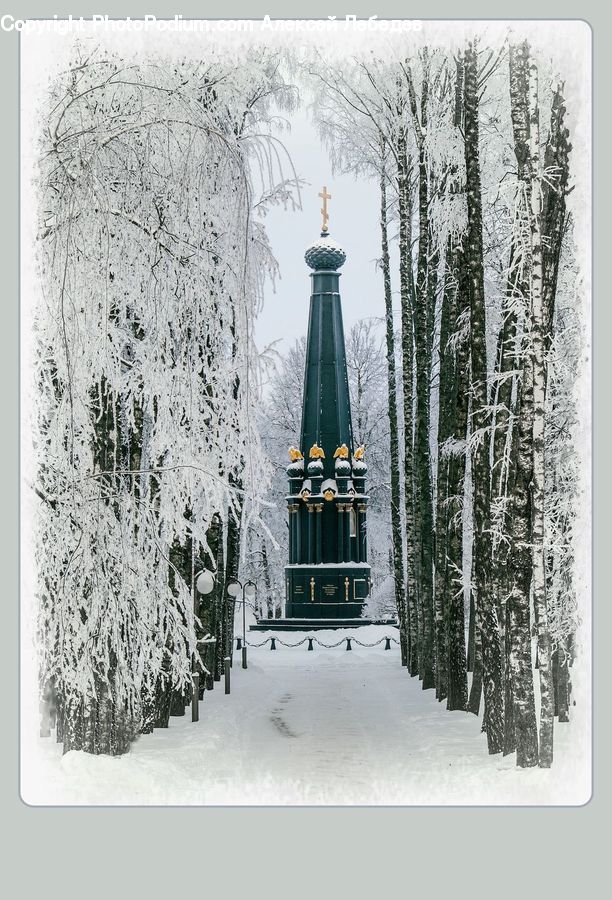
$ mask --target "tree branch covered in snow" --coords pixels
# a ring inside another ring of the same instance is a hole
[[[262,303],[264,282],[277,270],[260,218],[270,202],[294,202],[281,148],[272,134],[274,108],[293,104],[293,93],[279,72],[279,54],[264,52],[231,61],[212,51],[205,63],[139,60],[128,66],[112,55],[79,56],[52,84],[41,114],[38,183],[40,214],[38,249],[40,296],[34,324],[37,346],[36,399],[37,495],[40,499],[37,532],[40,596],[41,680],[52,680],[64,703],[95,703],[103,693],[139,727],[147,703],[160,689],[189,687],[196,650],[193,574],[197,559],[217,567],[207,536],[214,518],[256,519],[268,478],[252,409],[260,391],[260,363],[252,338],[254,318]]]

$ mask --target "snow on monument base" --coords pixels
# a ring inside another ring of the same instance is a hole
[[[382,619],[358,618],[354,619],[344,618],[340,619],[324,618],[320,619],[312,618],[301,619],[297,618],[259,618],[257,623],[249,627],[249,631],[298,631],[303,632],[323,630],[331,630],[383,625],[397,628],[397,620],[392,618]]]

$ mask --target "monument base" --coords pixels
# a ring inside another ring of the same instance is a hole
[[[370,591],[370,566],[366,563],[325,563],[316,565],[294,564],[285,567],[286,591],[286,602],[285,611],[287,619],[359,619]]]

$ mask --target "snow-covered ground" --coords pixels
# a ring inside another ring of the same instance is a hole
[[[367,648],[316,649],[308,653],[305,643],[299,648],[249,648],[249,669],[242,670],[238,653],[233,660],[231,696],[224,695],[222,682],[200,702],[200,723],[191,723],[189,708],[184,717],[172,718],[169,729],[140,737],[129,754],[116,758],[71,752],[63,756],[53,737],[23,748],[22,795],[26,802],[36,804],[155,804],[159,805],[270,804],[582,804],[590,795],[588,744],[578,716],[569,724],[555,726],[555,762],[552,770],[517,770],[513,757],[489,756],[478,718],[464,712],[449,712],[399,666],[399,646]],[[369,626],[350,632],[364,643],[397,631],[384,626]],[[335,643],[343,631],[315,632],[323,643]],[[282,641],[294,643],[304,634],[276,633]],[[267,634],[250,632],[249,641],[262,642]]]

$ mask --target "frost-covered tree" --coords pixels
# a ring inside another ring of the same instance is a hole
[[[368,606],[371,616],[389,615],[394,609],[394,592],[389,589],[390,566],[389,551],[391,533],[388,513],[391,499],[389,444],[389,418],[386,391],[388,378],[386,355],[383,345],[381,322],[374,319],[361,319],[349,329],[346,340],[346,358],[352,413],[353,434],[356,445],[365,445],[368,455],[368,558],[372,568],[372,596]]]
[[[40,293],[35,315],[37,397],[35,431],[38,468],[35,490],[40,501],[37,534],[41,684],[54,686],[59,706],[58,734],[67,749],[120,753],[139,729],[166,723],[172,689],[186,700],[194,673],[202,669],[194,610],[194,573],[202,564],[218,571],[213,624],[219,649],[227,616],[222,583],[234,564],[241,524],[257,515],[266,475],[252,410],[259,391],[259,363],[251,337],[265,279],[274,273],[275,264],[257,213],[266,203],[288,199],[288,188],[271,145],[274,107],[292,102],[292,93],[280,74],[278,54],[262,50],[231,60],[211,50],[202,62],[137,61],[128,66],[111,54],[80,52],[69,67],[52,81],[40,111],[38,260]]]
[[[573,662],[576,630],[580,623],[574,573],[576,546],[579,537],[576,532],[576,507],[579,500],[579,460],[576,446],[580,425],[575,394],[575,373],[579,370],[584,344],[584,329],[580,306],[579,276],[573,263],[572,230],[569,221],[565,226],[559,267],[560,299],[554,311],[553,334],[548,356],[546,458],[544,503],[546,551],[546,595],[552,654],[552,672],[554,692],[554,713],[560,723],[569,721],[571,688],[570,669]]]
[[[576,608],[571,586],[571,513],[575,464],[563,450],[547,388],[549,372],[564,372],[559,402],[572,422],[570,373],[556,358],[559,346],[555,309],[559,271],[571,271],[572,249],[565,245],[569,142],[563,95],[554,66],[545,56],[499,41],[449,48],[408,37],[345,59],[317,57],[310,69],[316,88],[316,119],[336,167],[375,180],[380,186],[383,284],[387,311],[391,290],[389,241],[397,240],[402,337],[400,424],[404,435],[402,463],[392,453],[392,482],[401,475],[406,535],[406,596],[398,605],[403,662],[450,707],[479,713],[484,690],[484,725],[490,752],[517,752],[518,765],[549,764],[553,699],[567,716],[568,672]],[[537,627],[541,708],[539,742],[532,657],[532,624]],[[553,452],[563,490],[550,499],[548,453]],[[468,653],[466,657],[464,598],[470,604]],[[570,562],[562,567],[559,549],[564,545]],[[565,623],[554,640],[552,621]],[[466,667],[473,671],[468,700]],[[560,587],[566,576],[565,604]]]
[[[284,568],[288,559],[288,517],[286,504],[280,502],[287,489],[286,465],[288,448],[299,444],[306,345],[305,337],[293,343],[285,353],[277,352],[268,362],[264,395],[257,411],[257,426],[272,475],[269,496],[274,499],[261,510],[260,523],[246,532],[245,572],[258,586],[261,614],[270,616],[281,615],[284,608],[285,589]]]

